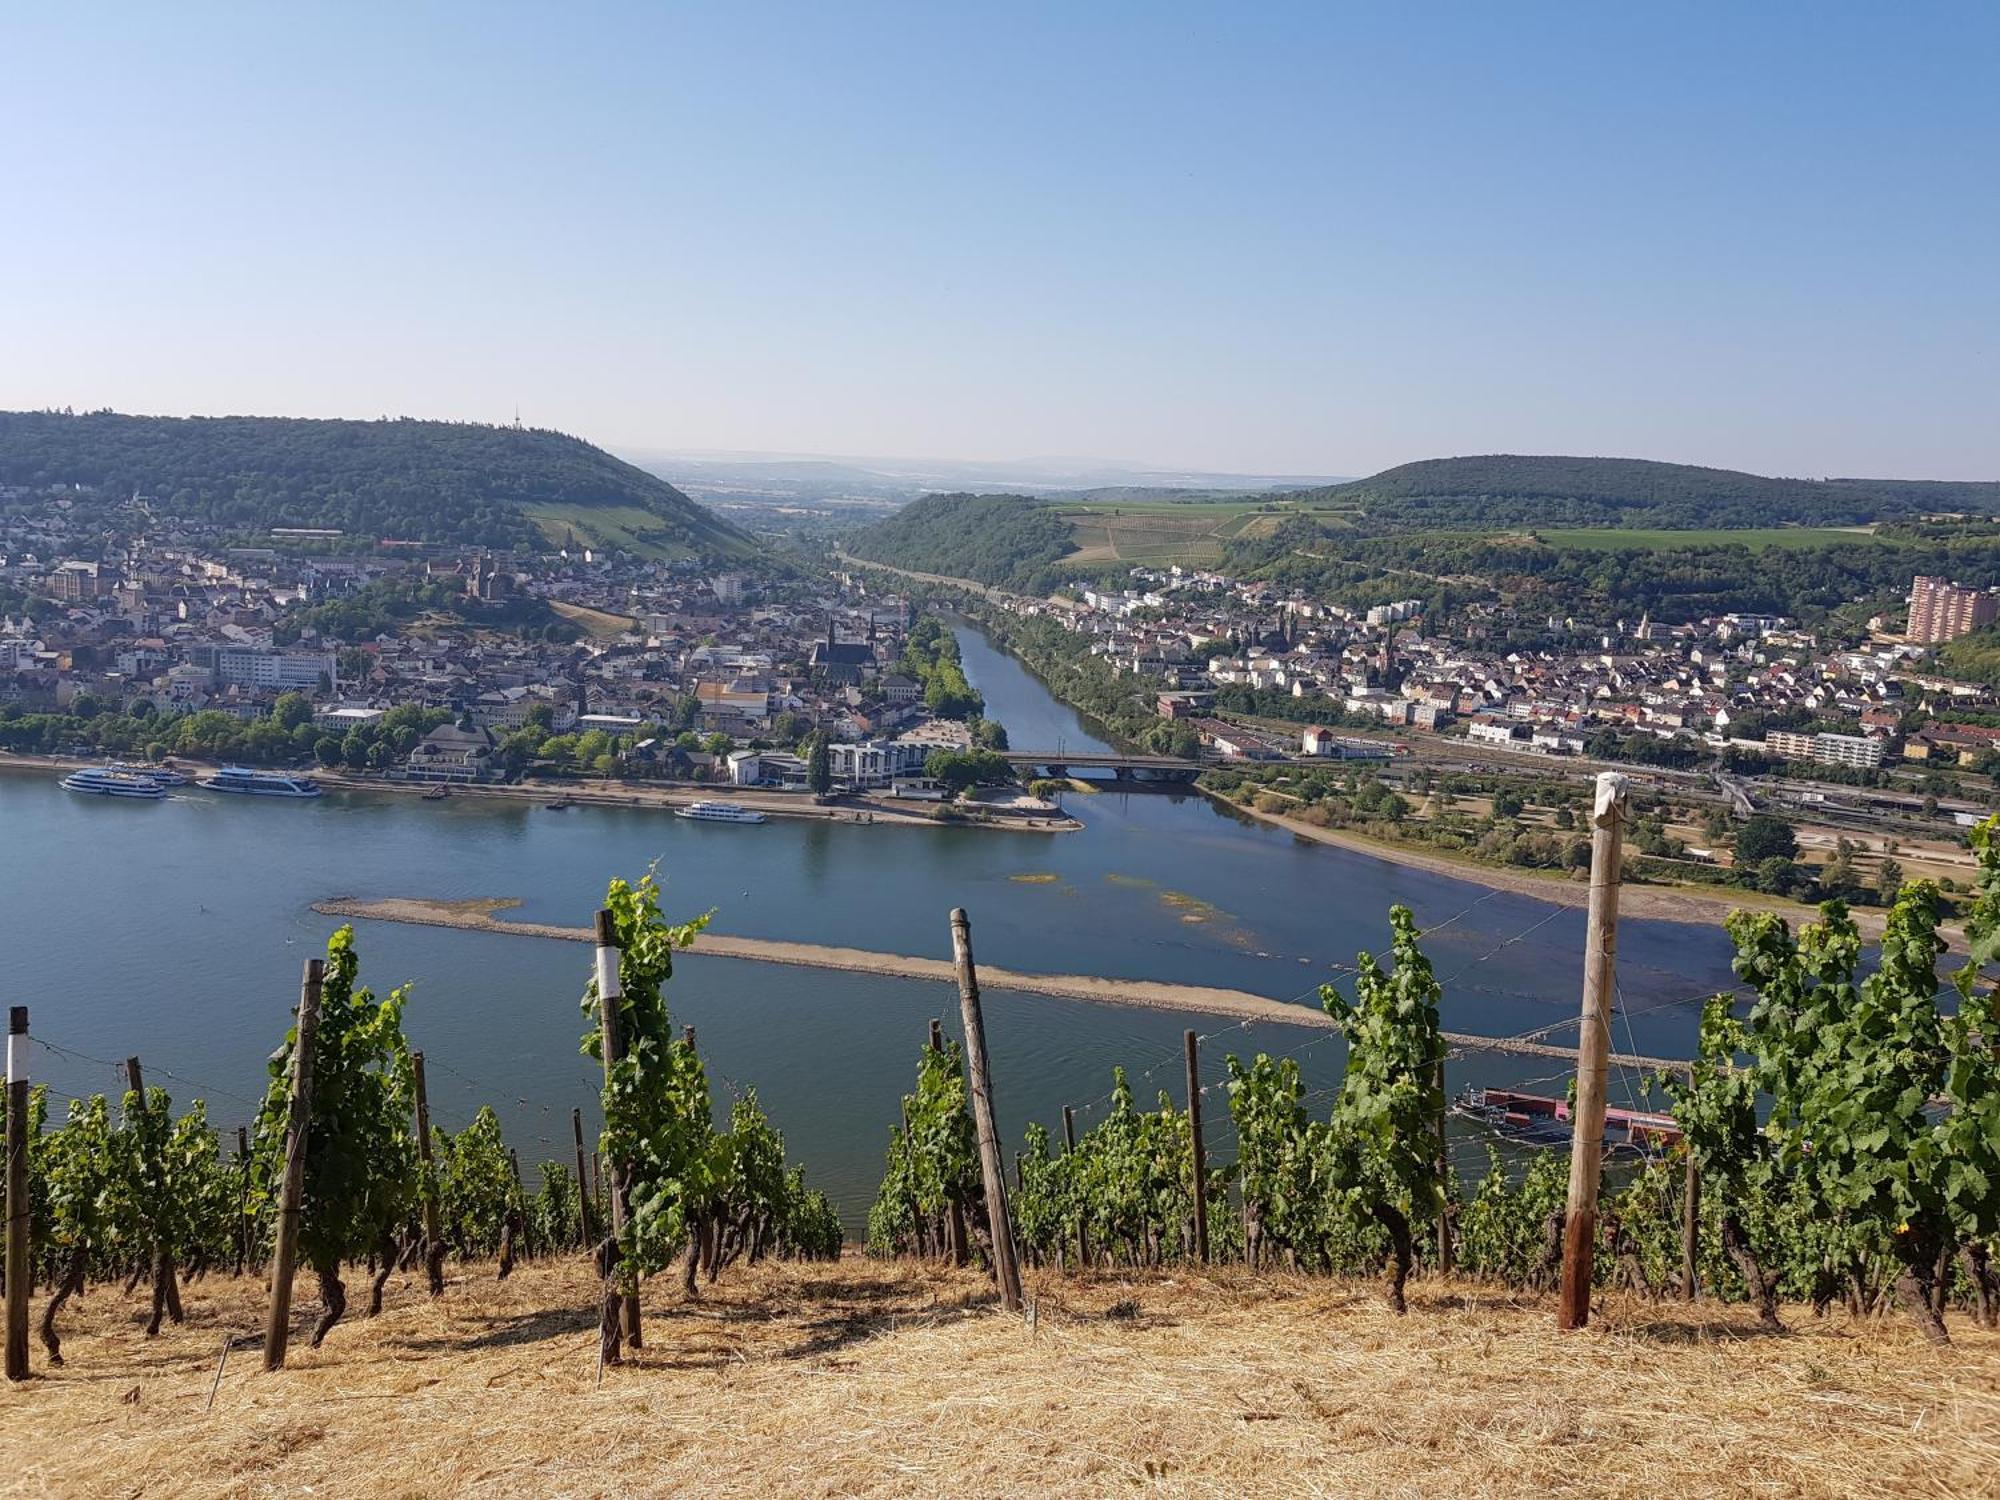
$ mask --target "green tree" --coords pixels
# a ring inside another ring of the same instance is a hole
[[[808,762],[808,780],[811,791],[818,796],[828,795],[832,790],[834,784],[828,740],[824,733],[813,737]]]
[[[1893,902],[1904,883],[1904,869],[1896,859],[1884,856],[1878,864],[1875,886],[1876,892],[1885,903]]]
[[[302,693],[288,692],[277,697],[269,716],[271,721],[288,732],[312,721],[313,711],[311,701]]]
[[[1735,865],[1741,869],[1751,869],[1772,858],[1793,859],[1799,851],[1796,836],[1790,824],[1780,818],[1766,814],[1756,814],[1746,820],[1737,831],[1734,847]]]
[[[1013,767],[999,752],[987,750],[954,750],[938,749],[930,752],[925,761],[925,774],[941,782],[956,794],[977,785],[1005,784],[1013,779]]]

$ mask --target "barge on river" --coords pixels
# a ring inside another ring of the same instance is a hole
[[[1453,1101],[1452,1112],[1529,1145],[1567,1145],[1572,1137],[1572,1109],[1566,1099],[1488,1088],[1468,1087]],[[1670,1114],[1607,1106],[1605,1121],[1607,1149],[1653,1155],[1679,1144],[1683,1132]]]

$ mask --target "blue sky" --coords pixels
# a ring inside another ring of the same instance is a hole
[[[1784,473],[2000,478],[2000,7],[1992,4],[842,4],[12,6],[0,21],[0,406],[510,418],[569,429],[610,445],[1007,458],[1062,454],[1239,471],[1359,473],[1430,455],[1495,451],[1626,453]]]

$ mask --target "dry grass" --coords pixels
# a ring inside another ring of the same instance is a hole
[[[263,1375],[255,1343],[234,1353],[210,1411],[205,1409],[223,1332],[258,1328],[260,1300],[249,1283],[208,1281],[189,1290],[189,1325],[147,1342],[140,1299],[95,1289],[73,1319],[69,1366],[7,1393],[0,1460],[16,1494],[205,1496],[994,1495],[1647,1496],[1950,1496],[2000,1493],[2000,1338],[1954,1320],[1955,1348],[1933,1352],[1897,1324],[1854,1326],[1789,1310],[1796,1334],[1761,1338],[1738,1310],[1611,1301],[1585,1335],[1555,1335],[1548,1306],[1457,1285],[1416,1283],[1407,1319],[1392,1318],[1372,1287],[1308,1279],[1169,1276],[1034,1279],[1038,1313],[1031,1326],[998,1315],[978,1277],[849,1258],[835,1265],[733,1270],[693,1308],[664,1285],[648,1288],[645,1352],[596,1386],[593,1284],[580,1262],[526,1267],[504,1285],[470,1272],[434,1304],[400,1281],[382,1318],[339,1327],[319,1352],[297,1345],[286,1373]]]

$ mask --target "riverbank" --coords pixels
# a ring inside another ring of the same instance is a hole
[[[1323,828],[1286,815],[1257,811],[1197,783],[1197,789],[1217,806],[1254,821],[1280,828],[1302,839],[1537,900],[1582,909],[1588,905],[1588,882],[1553,872],[1523,870],[1435,853],[1346,831]],[[1818,919],[1817,908],[1756,892],[1728,888],[1685,885],[1663,886],[1627,883],[1620,886],[1619,907],[1623,917],[1716,927],[1734,910],[1773,911],[1797,925]],[[1863,936],[1879,937],[1887,914],[1877,909],[1857,908],[1850,912]],[[1962,931],[1948,926],[1941,931],[1962,943]]]
[[[1095,1003],[1216,1016],[1234,1020],[1328,1028],[1333,1024],[1323,1011],[1228,988],[1140,980],[1018,971],[980,962],[979,971],[983,986]],[[880,975],[955,985],[956,971],[952,961],[863,949],[704,932],[696,937],[692,951],[701,955]],[[365,899],[340,897],[314,902],[311,910],[326,916],[385,921],[539,939],[591,942],[591,930],[538,922],[502,920],[494,914],[519,904],[511,899],[444,901],[415,898]]]
[[[801,820],[890,827],[956,828],[1042,833],[1077,832],[1084,825],[1065,814],[1042,817],[970,817],[952,820],[877,797],[850,797],[833,806],[818,806],[805,794],[750,790],[727,786],[606,782],[527,781],[519,783],[449,783],[446,800],[468,797],[543,804],[564,800],[573,805],[673,809],[704,801],[722,801],[773,816]],[[306,773],[324,786],[345,791],[399,795],[421,801],[441,783],[395,780],[317,767]],[[104,764],[104,758],[0,754],[0,772],[63,772]],[[215,767],[178,757],[175,762],[198,776]]]

